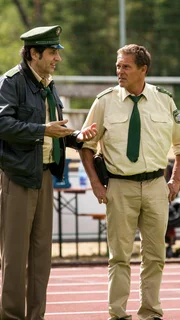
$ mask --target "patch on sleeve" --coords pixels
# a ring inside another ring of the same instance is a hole
[[[106,94],[107,94],[113,91],[113,88],[111,87],[107,89],[98,94],[97,97],[98,99],[105,95]]]
[[[180,124],[180,110],[177,109],[173,111],[173,116],[176,123]]]
[[[173,97],[173,95],[167,90],[161,87],[159,87],[157,86],[156,88],[159,92],[167,94],[171,97]]]

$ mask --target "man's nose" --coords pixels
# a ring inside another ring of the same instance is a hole
[[[118,67],[116,70],[116,72],[117,74],[121,74],[123,71],[122,67]]]
[[[58,51],[55,57],[56,61],[62,61],[62,59]]]
[[[118,71],[120,72],[118,73],[123,73],[124,72],[124,68],[122,67],[120,67]]]

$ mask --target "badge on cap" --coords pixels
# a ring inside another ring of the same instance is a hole
[[[177,109],[173,111],[173,116],[176,123],[180,124],[180,110]]]
[[[56,30],[56,35],[58,36],[59,35],[61,31],[60,27],[59,26]]]

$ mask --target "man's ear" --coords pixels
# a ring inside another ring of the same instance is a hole
[[[141,67],[141,70],[144,75],[146,75],[148,70],[147,66],[145,65]]]
[[[31,57],[33,60],[37,60],[39,57],[39,53],[34,49],[36,48],[31,48],[30,51]]]
[[[142,69],[141,69],[144,74],[146,75],[148,67],[147,69],[147,65],[142,66]]]

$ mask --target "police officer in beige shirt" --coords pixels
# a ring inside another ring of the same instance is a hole
[[[109,308],[110,320],[122,319],[131,320],[133,316],[126,313],[126,307],[130,291],[130,262],[136,230],[139,228],[141,240],[141,251],[142,259],[140,271],[140,303],[138,314],[138,320],[161,320],[163,315],[159,295],[163,269],[165,261],[165,236],[168,219],[168,203],[174,199],[180,188],[180,111],[177,109],[170,93],[165,90],[145,82],[145,77],[150,66],[151,58],[150,53],[142,46],[132,44],[123,47],[117,51],[117,57],[116,68],[119,85],[108,89],[98,95],[91,108],[84,125],[88,126],[96,121],[98,133],[96,137],[90,141],[84,143],[81,153],[82,160],[89,177],[94,193],[100,203],[106,203],[107,213],[107,233],[109,249]],[[102,185],[94,169],[93,156],[100,148],[109,174],[109,182],[107,188]],[[173,172],[170,181],[166,184],[163,173],[168,161],[167,155],[172,144],[173,146],[175,160]]]

